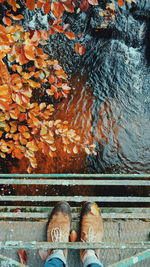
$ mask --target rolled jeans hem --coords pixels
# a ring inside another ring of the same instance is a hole
[[[88,256],[84,262],[83,265],[83,267],[88,267],[88,265],[93,264],[97,264],[100,266],[98,267],[103,267],[101,263],[97,257],[95,256]]]
[[[50,261],[51,259],[56,258],[61,260],[65,266],[67,265],[67,261],[64,255],[58,251],[58,252],[53,253],[49,256],[47,257],[46,262]]]

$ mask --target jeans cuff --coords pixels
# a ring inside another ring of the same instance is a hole
[[[95,256],[88,256],[84,262],[83,265],[83,267],[87,267],[88,265],[92,264],[96,263],[94,264],[99,264],[100,267],[103,267],[101,263],[97,257]]]
[[[67,261],[61,249],[59,252],[59,250],[53,253],[47,257],[46,262],[54,258],[60,259],[64,264],[66,266],[67,265]]]

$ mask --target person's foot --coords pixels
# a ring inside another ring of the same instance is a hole
[[[102,241],[103,233],[103,227],[102,218],[100,214],[99,209],[96,203],[89,202],[85,202],[82,207],[80,219],[80,238],[81,242],[100,242]],[[80,250],[80,258],[82,262],[83,263],[88,256],[91,256],[96,255],[97,258],[99,258],[99,249],[95,250]]]
[[[49,221],[47,229],[47,241],[50,242],[67,242],[69,241],[69,237],[71,224],[71,210],[69,204],[66,202],[59,202],[54,208],[52,211]],[[63,250],[64,255],[67,259],[67,250]],[[49,250],[48,253],[49,255],[53,253],[54,252],[53,250]]]

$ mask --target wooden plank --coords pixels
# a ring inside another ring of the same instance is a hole
[[[45,219],[47,220],[49,216],[50,212],[41,213],[39,212],[0,212],[0,220],[5,219],[10,219],[14,220],[19,219],[27,219],[25,220],[33,219],[37,220],[41,219]],[[132,213],[101,213],[103,219],[139,219],[143,219],[150,220],[150,214]],[[72,213],[72,219],[77,218],[79,217],[79,213]]]
[[[146,202],[150,202],[150,197],[125,197],[127,196],[122,197],[104,196],[106,197],[101,196],[97,197],[85,196],[11,196],[3,195],[5,196],[0,196],[0,201],[18,201],[27,202],[25,201],[32,202],[55,202],[59,201],[78,202],[88,201],[93,202],[132,202],[141,202],[145,203]]]
[[[22,248],[27,249],[41,249],[39,248],[48,249],[79,249],[105,249],[118,249],[122,250],[129,249],[150,249],[150,243],[149,241],[145,242],[131,242],[125,243],[127,242],[117,242],[119,243],[111,242],[69,242],[65,243],[59,242],[38,242],[34,241],[30,242],[16,241],[0,241],[0,249],[18,249]]]
[[[131,266],[144,260],[150,258],[150,250],[146,250],[146,251],[141,252],[134,255],[135,256],[130,257],[118,262],[108,266],[109,267],[126,267]]]
[[[0,184],[8,184],[27,185],[53,185],[70,186],[74,186],[78,185],[80,186],[89,185],[94,186],[101,185],[120,186],[150,186],[150,181],[138,180],[96,180],[73,180],[69,180],[51,179],[25,179],[19,178],[21,179],[17,179],[13,178],[15,179],[0,179]]]
[[[0,206],[0,212],[15,212],[13,211],[17,208],[21,210],[23,212],[46,213],[48,213],[52,211],[53,207],[31,206]],[[150,212],[150,208],[128,208],[108,207],[107,208],[103,207],[99,209],[101,210],[101,212],[105,214],[106,213],[128,213],[130,214],[134,213],[141,214],[145,214],[146,217],[146,213],[149,217]],[[81,211],[81,207],[71,207],[72,214],[73,213],[78,213]]]
[[[19,267],[27,267],[29,266],[20,263],[10,258],[4,256],[0,254],[0,262],[2,265],[0,266],[4,266]]]

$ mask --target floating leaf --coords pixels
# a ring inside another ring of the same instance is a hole
[[[35,0],[26,0],[26,5],[29,10],[34,10],[35,8]]]
[[[89,4],[87,0],[82,0],[81,4],[80,5],[80,9],[84,12],[86,12],[88,10],[89,6]]]
[[[2,20],[4,24],[5,24],[9,26],[11,26],[12,22],[11,19],[5,16],[4,16]]]
[[[53,13],[56,18],[60,18],[63,14],[63,12],[65,9],[62,3],[60,2],[54,3],[56,2],[52,2],[51,7],[51,9]]]
[[[24,17],[24,16],[20,14],[15,16],[13,14],[9,13],[6,15],[10,17],[14,20],[17,21],[25,18]]]
[[[118,0],[118,5],[121,7],[125,6],[124,5],[124,1],[122,0]]]
[[[70,39],[71,40],[75,39],[75,36],[73,32],[69,31],[68,31],[66,32],[65,33],[66,37]]]
[[[20,259],[21,264],[25,264],[26,266],[27,262],[27,255],[25,249],[20,249],[17,251]],[[31,1],[32,1],[33,0],[31,0]]]
[[[85,52],[85,47],[81,45],[78,43],[75,45],[75,52],[81,55],[83,55]]]
[[[98,0],[88,0],[89,4],[94,5],[98,5]]]
[[[51,6],[50,2],[46,2],[43,7],[44,13],[47,14],[50,12]]]
[[[60,78],[66,79],[67,77],[67,76],[64,71],[65,70],[61,69],[59,70],[55,70],[55,74]]]

